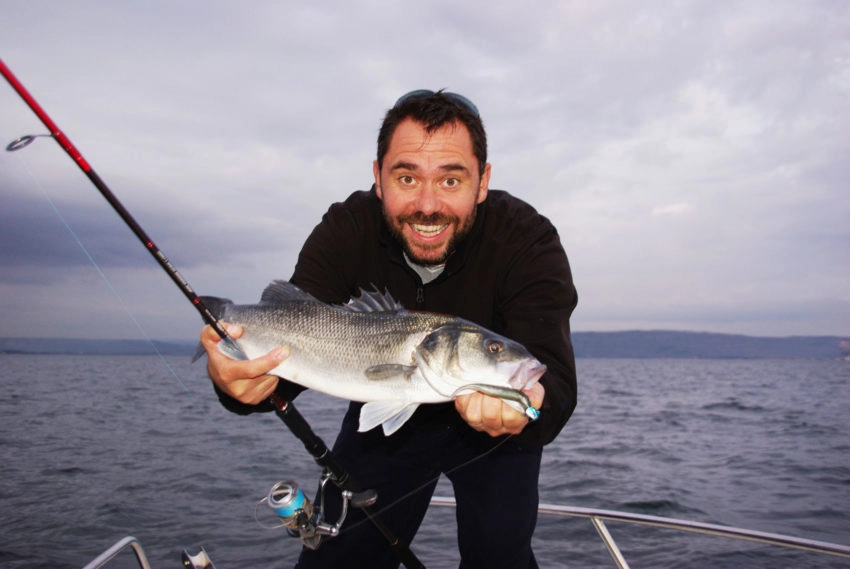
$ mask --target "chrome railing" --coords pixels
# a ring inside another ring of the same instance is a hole
[[[728,526],[618,511],[579,507],[541,504],[538,511],[542,514],[564,517],[589,519],[596,530],[619,569],[629,569],[629,565],[609,531],[605,521],[610,521],[669,529],[748,541],[836,556],[850,558],[850,546]],[[141,569],[151,569],[150,565],[140,543],[134,537],[128,536],[119,541],[88,564],[82,569],[100,569],[126,548],[132,548]],[[183,567],[197,569],[216,569],[203,549],[194,557],[183,551]],[[431,501],[432,506],[455,507],[455,498],[434,496]]]
[[[123,551],[128,548],[132,550],[136,557],[140,569],[152,569],[140,542],[135,537],[127,536],[117,542],[86,565],[83,569],[101,569]],[[216,569],[204,548],[200,548],[200,550],[197,554],[193,555],[184,550],[182,554],[182,564],[185,569]]]
[[[617,565],[621,569],[630,569],[628,564],[618,546],[608,530],[605,521],[611,521],[676,530],[743,540],[843,557],[850,558],[850,546],[848,546],[772,533],[750,530],[728,526],[610,510],[544,504],[540,504],[538,513],[563,517],[585,518],[590,520]],[[434,496],[430,504],[437,506],[455,507],[455,498]]]
[[[139,541],[130,535],[117,542],[112,546],[86,565],[83,569],[98,569],[104,566],[125,549],[132,548],[141,569],[152,569],[144,551]]]

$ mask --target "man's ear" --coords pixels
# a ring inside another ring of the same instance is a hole
[[[377,160],[373,160],[373,174],[375,181],[375,187],[377,196],[381,199],[383,198],[382,194],[382,190],[380,180],[380,168]]]
[[[486,162],[483,174],[481,176],[479,184],[477,199],[476,203],[479,204],[483,202],[486,199],[489,187],[489,182],[491,174],[491,164]]]

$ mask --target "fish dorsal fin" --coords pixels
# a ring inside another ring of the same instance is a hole
[[[343,308],[352,312],[395,312],[405,310],[405,308],[392,297],[388,291],[380,292],[377,289],[373,291],[368,291],[361,289],[359,296],[350,300]]]
[[[316,301],[316,299],[293,284],[282,280],[275,280],[264,290],[261,297],[260,304],[280,304],[296,300],[307,300]]]

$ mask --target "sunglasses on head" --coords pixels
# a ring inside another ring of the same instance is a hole
[[[441,94],[460,106],[476,117],[480,117],[478,109],[469,99],[459,94],[451,92],[442,92]],[[409,100],[422,99],[435,95],[435,91],[424,89],[417,89],[409,92],[401,96],[396,102],[392,108],[396,108]]]

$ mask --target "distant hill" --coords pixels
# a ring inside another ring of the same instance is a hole
[[[747,359],[770,358],[798,358],[825,359],[850,358],[850,340],[835,336],[760,337],[712,333],[665,331],[626,331],[622,332],[574,332],[572,337],[577,357],[594,358],[735,358]],[[193,355],[197,341],[167,342],[137,340],[32,339],[22,338],[0,338],[0,353],[118,355],[140,355],[160,353],[167,355]]]
[[[850,342],[846,339],[835,336],[762,337],[701,332],[657,331],[626,331],[622,332],[577,332],[572,335],[576,357],[603,358],[716,358],[720,359],[795,358],[834,359],[850,356]]]
[[[195,350],[198,342],[173,342],[134,340],[97,340],[83,339],[41,338],[37,339],[29,338],[0,338],[0,353],[49,354],[111,355],[143,355],[160,353],[164,355],[184,355],[191,356]]]

